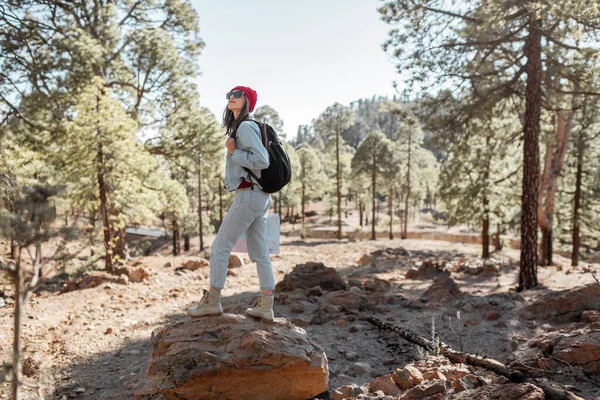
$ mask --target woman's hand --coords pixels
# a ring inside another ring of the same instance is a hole
[[[231,138],[228,138],[225,145],[227,149],[230,154],[233,154],[237,148],[235,139]]]

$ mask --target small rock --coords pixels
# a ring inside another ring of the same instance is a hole
[[[349,352],[345,354],[345,359],[351,361],[355,361],[359,359],[359,354],[356,352]]]
[[[164,268],[172,268],[173,266],[173,265],[170,261],[166,263],[165,263],[163,267]]]
[[[365,255],[362,255],[360,259],[359,259],[357,263],[358,265],[362,265],[367,263],[371,261],[371,256],[367,254],[363,254]]]
[[[326,312],[332,314],[337,314],[341,312],[340,308],[337,306],[332,305],[328,305],[325,309]]]
[[[0,297],[0,308],[2,308],[6,306],[6,302],[5,302],[4,298]]]
[[[311,325],[312,317],[304,315],[300,315],[291,319],[291,323],[297,326],[305,327]]]
[[[392,378],[397,386],[404,390],[409,389],[418,384],[422,382],[424,378],[422,373],[416,368],[410,365],[408,365],[401,369],[399,368],[392,374]]]
[[[446,387],[447,381],[439,380],[435,380],[433,381],[426,381],[421,383],[417,386],[413,387],[403,394],[402,399],[405,400],[420,400],[426,398],[430,398],[435,395],[444,393],[446,391]]]
[[[498,320],[501,316],[499,313],[495,312],[491,311],[493,312],[488,312],[485,317],[486,320],[491,320],[489,321]]]
[[[587,322],[590,323],[596,322],[600,322],[600,311],[596,310],[586,310],[582,312],[582,319]]]
[[[354,325],[350,327],[349,330],[351,333],[355,333],[359,331],[358,327],[355,325]]]
[[[295,313],[301,313],[305,311],[305,307],[303,304],[299,302],[294,302],[296,303],[292,303],[291,307],[291,311]]]
[[[119,284],[128,285],[129,283],[129,279],[127,275],[123,274],[122,273],[119,277],[118,282]]]
[[[205,268],[210,266],[210,262],[208,260],[202,259],[194,259],[190,260],[186,260],[182,266],[183,269],[190,270],[196,270],[201,268]],[[164,266],[167,267],[167,265]],[[169,264],[171,263],[166,263]]]
[[[370,383],[368,387],[370,392],[382,391],[386,395],[392,395],[396,394],[401,391],[392,379],[390,373],[376,378],[372,381]]]
[[[372,370],[371,366],[367,363],[363,362],[356,362],[351,366],[347,372],[350,376],[354,376],[355,377],[360,376],[365,374],[369,374]]]
[[[323,292],[321,287],[319,286],[315,286],[305,290],[306,297],[307,296],[323,296]]]
[[[230,257],[228,267],[230,269],[234,268],[238,268],[244,265],[244,261],[243,260],[239,255],[235,254],[231,254]]]
[[[80,387],[76,389],[73,391],[76,393],[82,393],[86,392],[86,389],[84,387]]]
[[[358,287],[356,286],[351,286],[349,289],[349,292],[354,293],[363,291]]]
[[[528,311],[524,311],[520,316],[524,319],[530,321],[535,319],[535,317],[533,313]]]
[[[345,320],[341,319],[339,320],[337,320],[336,323],[337,326],[345,326],[347,322]]]
[[[332,400],[340,400],[357,397],[360,395],[365,394],[365,391],[361,387],[356,384],[346,385],[335,390],[332,397]]]
[[[444,381],[447,380],[445,375],[437,370],[430,370],[432,371],[427,371],[423,372],[423,376],[424,380],[428,380],[431,381],[436,380],[440,380]]]
[[[113,329],[109,327],[105,332],[105,334],[111,334],[113,333]]]

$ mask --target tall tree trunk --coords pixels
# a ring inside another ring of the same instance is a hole
[[[371,240],[376,240],[376,234],[375,230],[376,220],[376,169],[375,160],[374,162],[372,172],[372,231]]]
[[[359,221],[361,228],[363,225],[363,214],[364,206],[362,201],[359,201]]]
[[[184,252],[186,252],[190,250],[190,235],[188,234],[184,234]]]
[[[173,255],[176,256],[180,254],[181,252],[180,235],[180,229],[179,224],[177,218],[173,217],[173,236],[172,240],[173,248]]]
[[[197,211],[198,209],[199,227],[199,249],[200,251],[204,250],[203,235],[203,227],[202,204],[202,170],[200,165],[197,166],[198,182],[198,206]],[[208,205],[208,200],[207,203]]]
[[[409,132],[408,139],[408,153],[407,168],[406,189],[405,208],[404,227],[403,232],[401,238],[406,240],[407,236],[407,227],[409,216],[409,204],[411,188],[411,181],[410,177],[411,173],[411,158],[412,136]]]
[[[14,275],[15,283],[15,303],[13,319],[13,369],[12,374],[13,378],[12,387],[12,396],[14,400],[20,400],[20,394],[22,370],[21,351],[21,322],[23,311],[24,302],[23,289],[24,280],[21,265],[21,251],[19,248],[15,265]]]
[[[105,253],[105,267],[107,272],[111,274],[114,273],[113,254],[113,249],[111,243],[111,228],[109,218],[107,192],[108,192],[107,185],[105,181],[105,170],[102,133],[100,127],[100,121],[97,119],[97,133],[96,164],[97,181],[99,193],[100,204],[100,208],[103,224],[103,233]],[[99,115],[100,93],[96,97],[97,102],[96,109],[97,116]]]
[[[305,234],[305,184],[306,183],[302,182],[301,202],[302,222],[302,236],[306,235]]]
[[[389,238],[390,240],[394,238],[393,233],[393,186],[390,186],[389,191],[389,199],[388,203],[389,207],[389,214],[390,218],[389,229]]]
[[[496,229],[496,233],[494,236],[494,243],[495,251],[499,251],[502,249],[501,232],[501,224],[499,223],[497,223]]]
[[[18,248],[17,243],[11,237],[10,244],[10,257],[12,260],[16,260]]]
[[[582,195],[582,176],[583,162],[585,147],[585,141],[583,137],[583,132],[579,133],[577,148],[577,159],[576,180],[576,184],[574,198],[573,223],[572,236],[573,247],[571,257],[571,264],[574,268],[578,265],[579,257],[579,249],[581,244],[580,227],[580,215]]]
[[[113,232],[113,236],[112,240],[115,244],[113,250],[113,262],[120,262],[125,265],[128,257],[127,250],[126,233],[126,229],[127,228],[123,227]]]
[[[336,130],[336,180],[337,200],[338,224],[337,238],[342,240],[342,233],[341,210],[341,174],[340,151],[340,131],[339,126]]]
[[[539,137],[541,106],[541,17],[534,12],[530,17],[529,33],[524,50],[527,57],[527,80],[525,92],[526,104],[524,130],[522,195],[521,218],[521,239],[520,266],[518,291],[529,289],[537,286],[537,236],[538,220],[537,216],[539,177]]]
[[[489,233],[489,212],[487,211],[487,207],[488,203],[487,198],[484,197],[483,201],[484,205],[484,216],[482,220],[482,259],[489,259],[490,255],[490,251],[489,250],[490,246]]]

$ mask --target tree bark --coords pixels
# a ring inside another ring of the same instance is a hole
[[[489,247],[490,249],[489,230],[489,216],[490,215],[486,214],[483,219],[482,234],[482,258],[484,259],[488,259],[490,258],[490,254]]]
[[[518,291],[529,289],[537,286],[537,236],[538,220],[537,216],[539,175],[539,135],[541,108],[541,17],[534,12],[530,17],[529,33],[524,50],[527,60],[527,80],[525,93],[526,103],[524,129],[522,199],[521,212],[521,239],[520,266]]]
[[[177,218],[173,217],[173,236],[172,240],[173,250],[173,255],[176,256],[180,254],[181,252],[180,228],[179,225]]]
[[[97,182],[99,191],[100,207],[100,211],[102,216],[103,226],[103,233],[105,252],[105,267],[107,272],[111,274],[114,273],[113,254],[113,249],[111,243],[111,231],[108,208],[107,184],[105,181],[105,170],[102,134],[99,123],[101,121],[97,121],[97,131],[96,166]],[[97,102],[96,109],[97,116],[99,113],[100,95],[99,93],[96,97]]]
[[[574,268],[578,265],[579,257],[579,249],[581,244],[580,227],[580,214],[582,195],[582,176],[583,162],[585,147],[585,142],[583,138],[583,132],[579,133],[577,148],[577,159],[576,180],[576,184],[574,198],[573,221],[572,239],[573,245],[571,257],[571,264]]]
[[[376,189],[376,172],[375,155],[372,157],[374,158],[373,162],[372,175],[372,231],[371,240],[376,240],[375,224],[376,224]]]
[[[364,206],[362,202],[363,201],[359,201],[359,213],[360,225],[362,228],[363,224],[363,212]]]
[[[341,240],[342,239],[341,204],[341,174],[340,151],[340,135],[341,133],[338,125],[336,128],[336,179],[337,201],[337,205],[338,219],[337,226],[338,224],[337,238]]]
[[[532,378],[524,373],[517,371],[510,371],[508,367],[496,360],[484,356],[474,355],[468,353],[456,351],[444,343],[440,344],[439,349],[433,342],[422,337],[405,328],[401,328],[379,320],[373,317],[368,317],[367,321],[374,325],[380,330],[391,331],[397,333],[401,338],[419,346],[431,352],[439,351],[439,353],[454,363],[463,363],[469,365],[484,368],[504,377],[510,381],[516,383],[529,383],[538,387],[543,391],[547,399],[552,400],[584,400],[566,389],[558,388],[540,380]]]
[[[305,184],[306,183],[302,182],[301,202],[302,222],[302,236],[306,235],[305,234]]]
[[[200,165],[197,166],[198,184],[198,206],[197,211],[198,209],[199,227],[199,249],[201,252],[204,248],[203,237],[203,227],[202,204],[202,171]]]
[[[393,233],[393,186],[390,186],[389,191],[389,202],[388,200],[389,212],[390,219],[389,226],[389,239],[391,240],[394,238]]]
[[[408,140],[407,174],[406,183],[406,193],[405,204],[404,227],[403,232],[401,238],[406,240],[407,236],[407,230],[409,203],[411,187],[411,181],[410,177],[411,171],[411,155],[412,139],[412,135],[413,134],[409,133]]]
[[[494,243],[495,251],[499,251],[502,250],[501,231],[501,225],[499,222],[496,227],[496,233],[494,236]]]
[[[12,387],[12,396],[14,400],[20,400],[20,394],[22,370],[21,353],[21,322],[23,311],[23,288],[24,284],[23,273],[21,266],[21,251],[19,248],[15,266],[14,274],[15,284],[15,304],[13,320],[13,369],[12,374],[13,378]]]
[[[186,252],[190,250],[190,238],[189,234],[184,234],[184,252]]]

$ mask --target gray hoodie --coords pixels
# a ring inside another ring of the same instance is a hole
[[[237,148],[233,154],[227,152],[225,178],[225,187],[227,191],[234,191],[239,185],[243,179],[250,180],[256,183],[256,180],[250,176],[244,167],[250,169],[256,176],[260,178],[262,169],[266,169],[269,165],[269,158],[268,153],[262,141],[262,134],[257,123],[250,121],[243,121],[238,128],[236,135],[236,144]]]

